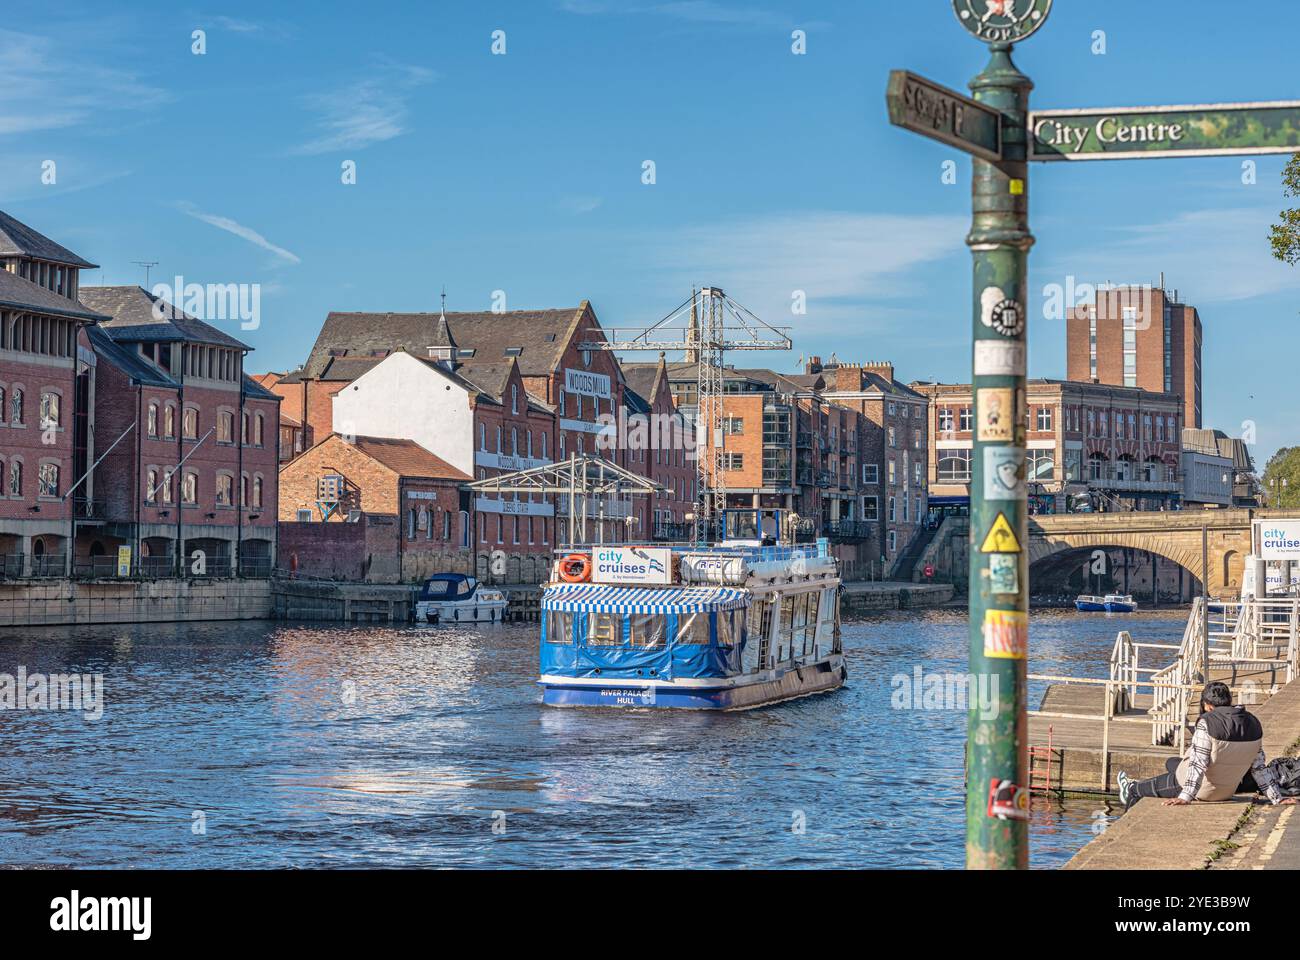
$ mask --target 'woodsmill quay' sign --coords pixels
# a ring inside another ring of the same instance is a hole
[[[1040,161],[1247,155],[1300,151],[1300,101],[1131,108],[1035,111],[1030,114],[1031,159]]]
[[[891,123],[940,141],[992,162],[1001,161],[1001,116],[996,110],[908,71],[897,70],[890,73],[886,96]]]

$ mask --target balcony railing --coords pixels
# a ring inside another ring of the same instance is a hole
[[[848,520],[838,520],[836,521],[829,521],[824,525],[825,535],[834,541],[858,541],[870,539],[877,525],[871,521]]]

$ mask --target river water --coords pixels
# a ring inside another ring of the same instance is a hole
[[[0,635],[0,672],[103,674],[104,715],[32,709],[0,711],[0,865],[87,867],[961,867],[963,858],[962,762],[965,714],[955,710],[894,709],[895,677],[922,670],[965,673],[967,625],[964,611],[894,613],[844,624],[850,682],[836,693],[740,714],[554,709],[538,703],[535,624],[484,629],[347,627],[264,622],[50,628]],[[1031,617],[1031,672],[1101,676],[1117,629],[1146,640],[1178,642],[1183,613],[1105,616],[1046,611]],[[1115,812],[1100,800],[1033,801],[1032,866],[1051,868],[1067,860]]]

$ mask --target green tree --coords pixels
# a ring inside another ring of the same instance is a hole
[[[1274,257],[1293,266],[1300,261],[1300,209],[1292,208],[1280,212],[1280,223],[1273,225],[1271,235],[1271,241]],[[1287,197],[1300,197],[1300,152],[1291,158],[1283,172],[1283,194]]]
[[[1300,447],[1286,447],[1278,450],[1270,459],[1265,469],[1263,483],[1270,507],[1291,507],[1300,506]]]

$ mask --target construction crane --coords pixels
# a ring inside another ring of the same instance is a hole
[[[605,340],[579,343],[579,349],[619,352],[652,351],[660,353],[683,352],[687,363],[696,363],[698,395],[696,419],[697,475],[694,527],[696,543],[706,543],[718,530],[727,505],[724,459],[723,399],[725,375],[724,357],[727,350],[791,350],[790,328],[777,328],[764,321],[716,287],[703,287],[653,326],[636,328],[610,328],[604,331]]]

